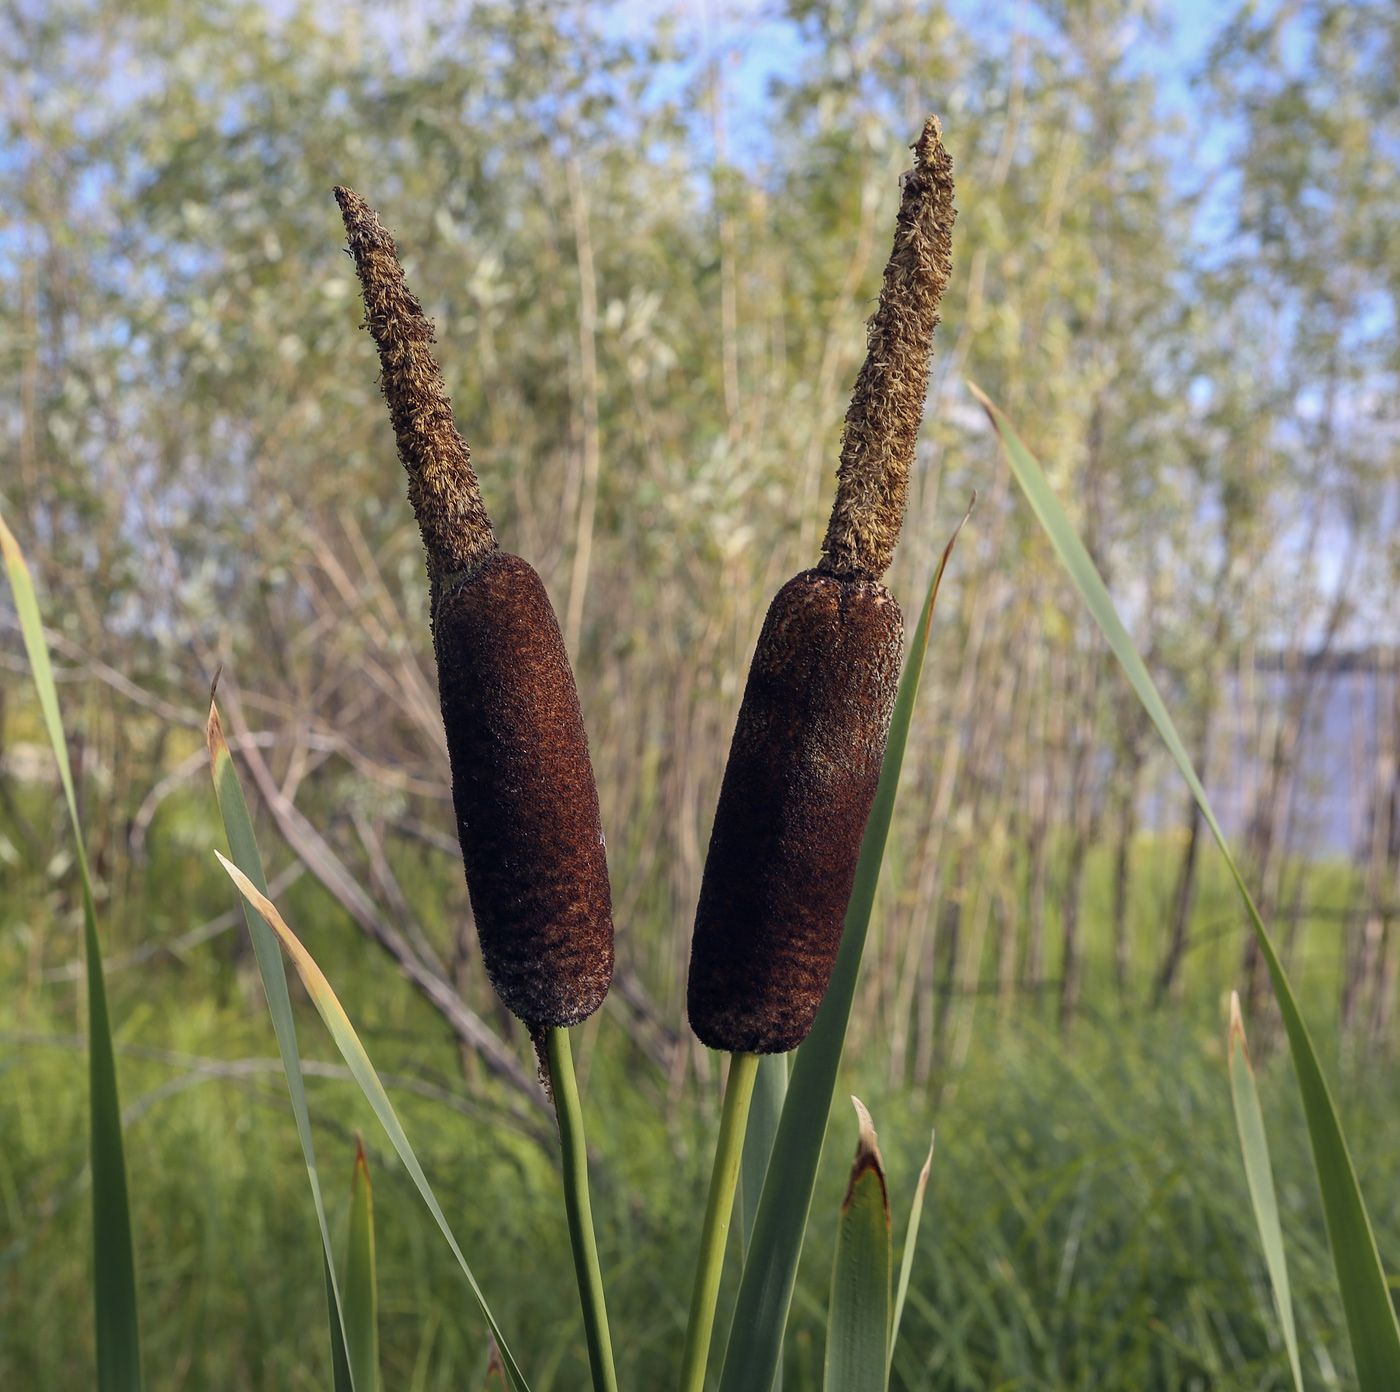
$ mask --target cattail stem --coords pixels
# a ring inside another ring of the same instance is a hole
[[[722,1110],[721,1122],[707,1201],[682,1360],[680,1392],[703,1392],[706,1368],[726,1244],[750,1108],[760,1056],[749,1053],[733,1053],[731,1059]]]
[[[567,1215],[595,1392],[617,1392],[617,1383],[589,1195],[586,1148],[581,1110],[567,1027],[550,1027],[544,1032],[550,1085],[558,1119],[563,1163],[563,1181]]]

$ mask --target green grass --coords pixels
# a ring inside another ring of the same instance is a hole
[[[1118,1021],[1103,926],[1106,863],[1095,860],[1089,887],[1089,1008],[1067,1052],[1046,1008],[1003,1021],[990,1001],[979,1008],[970,1057],[955,1079],[937,1075],[928,1095],[890,1093],[878,1033],[844,1071],[838,1087],[863,1096],[877,1118],[896,1210],[907,1202],[934,1123],[940,1138],[893,1378],[893,1388],[1253,1388],[1288,1385],[1231,1118],[1219,997],[1238,954],[1242,924],[1193,960],[1182,1010]],[[145,1353],[152,1387],[323,1388],[330,1384],[319,1245],[284,1082],[267,1075],[202,1082],[154,1103],[127,1130]],[[79,1018],[77,984],[33,981],[28,926],[47,915],[46,965],[66,960],[76,936],[42,864],[21,863],[0,881],[0,1135],[0,1385],[83,1386],[91,1369],[88,1280],[83,1054],[69,1046],[14,1042],[16,1034],[72,1036]],[[667,1386],[675,1376],[719,1099],[668,1106],[667,1084],[606,1011],[587,1060],[584,1103],[595,1148],[594,1211],[623,1387]],[[552,1154],[492,1119],[473,1120],[397,1090],[391,1094],[465,1251],[537,1389],[585,1387],[589,1374]],[[363,1126],[374,1170],[384,1386],[421,1390],[483,1385],[487,1351],[482,1323],[451,1256],[352,1082],[307,1078],[318,1143],[328,1157],[352,1152],[354,1127]],[[168,960],[110,977],[123,1097],[129,1107],[182,1073],[132,1048],[228,1059],[277,1054],[250,956],[231,933],[176,963]],[[435,1019],[307,879],[283,896],[385,1073],[418,1074],[466,1095],[456,1049]],[[1347,1385],[1346,1343],[1294,1086],[1278,1056],[1260,1067],[1308,1383],[1322,1388],[1316,1349],[1321,1343]],[[835,1221],[849,1165],[849,1118],[835,1108],[786,1343],[785,1389],[820,1388]],[[1349,1067],[1337,1089],[1385,1256],[1400,1257],[1400,1125],[1390,1070]],[[215,874],[181,880],[194,827],[170,825],[153,841],[146,907],[172,931],[231,905]],[[1309,1006],[1332,1000],[1330,926],[1315,925],[1305,939]],[[1170,849],[1143,843],[1137,922],[1151,923],[1158,881],[1169,881]],[[340,1062],[294,986],[307,1057]],[[1196,922],[1229,915],[1226,887],[1209,865]],[[343,1245],[349,1185],[327,1186],[335,1241]],[[170,809],[175,823],[213,814],[194,799]],[[721,1294],[719,1330],[725,1329],[734,1284],[732,1263]],[[127,950],[138,927],[130,919],[108,951]]]

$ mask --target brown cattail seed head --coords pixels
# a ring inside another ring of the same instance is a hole
[[[926,396],[932,335],[939,321],[937,311],[951,272],[951,234],[955,216],[951,159],[942,145],[939,119],[930,115],[915,148],[915,168],[905,178],[892,253],[886,267],[879,305],[868,326],[868,355],[859,374],[845,420],[836,500],[825,539],[820,569],[831,574],[879,579],[889,566],[904,518],[908,480]]]
[[[916,145],[916,167],[905,179],[894,244],[877,310],[868,327],[868,351],[846,419],[836,499],[818,568],[795,577],[778,593],[765,620],[745,690],[720,794],[697,910],[688,988],[691,1028],[710,1047],[739,1052],[780,1052],[796,1048],[811,1028],[835,965],[862,840],[879,779],[897,686],[902,640],[900,609],[878,580],[887,569],[902,525],[908,477],[922,415],[937,308],[950,274],[953,183],[938,120],[930,116]]]
[[[609,988],[614,953],[609,884],[599,806],[576,689],[555,615],[538,574],[522,559],[499,551],[441,600],[436,628],[440,695],[451,760],[454,804],[467,878],[487,972],[501,999],[521,1018],[535,1025],[574,1025],[599,1007]]]
[[[688,1006],[692,1028],[704,1044],[717,1049],[763,1053],[789,1051],[806,1036],[824,997],[841,938],[861,841],[877,786],[896,689],[903,642],[899,607],[882,584],[843,579],[812,570],[791,579],[773,600],[759,638],[726,767],[698,903],[689,975]]]
[[[576,1024],[597,1009],[608,991],[614,959],[610,893],[597,794],[577,692],[557,621],[542,582],[526,561],[498,550],[465,443],[455,429],[438,367],[431,354],[432,331],[404,280],[392,240],[368,206],[347,188],[335,189],[364,291],[369,328],[379,349],[383,386],[427,555],[433,591],[433,633],[460,846],[487,973],[502,1000],[533,1029]]]

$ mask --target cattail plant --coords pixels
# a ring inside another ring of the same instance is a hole
[[[758,1055],[792,1051],[810,1031],[832,975],[863,836],[878,783],[898,682],[904,628],[898,604],[882,583],[903,523],[908,480],[926,396],[931,340],[950,273],[954,184],[937,117],[929,117],[915,146],[915,168],[905,176],[895,235],[877,310],[868,324],[868,350],[845,420],[836,498],[818,565],[784,584],[768,610],[749,674],[724,775],[697,906],[688,981],[688,1010],[692,1029],[705,1045],[733,1053],[683,1359],[682,1392],[702,1389],[723,1248]]]
[[[614,959],[610,890],[597,793],[576,687],[557,620],[540,577],[526,561],[500,550],[432,351],[433,329],[406,283],[393,240],[372,209],[348,187],[335,189],[364,298],[367,326],[378,348],[383,390],[426,554],[432,627],[460,847],[484,960],[492,984],[506,1005],[529,1026],[559,1120],[568,1211],[596,1388],[616,1387],[587,1191],[586,1151],[566,1029],[598,1010],[608,990]]]
[[[608,990],[614,958],[610,892],[597,793],[576,688],[555,614],[538,574],[527,562],[499,549],[464,439],[455,428],[440,370],[432,354],[433,331],[405,280],[393,241],[372,209],[349,188],[335,188],[364,297],[367,326],[378,348],[383,389],[426,554],[433,639],[451,768],[454,807],[469,891],[488,976],[504,1003],[532,1029],[577,1024],[600,1006]]]
[[[916,166],[905,178],[894,243],[877,309],[868,326],[868,351],[846,416],[836,498],[819,563],[782,587],[768,611],[749,674],[718,802],[696,915],[688,987],[689,1022],[702,1042],[717,1049],[749,1053],[783,1052],[796,1048],[811,1027],[834,965],[863,831],[874,798],[898,677],[903,631],[899,605],[881,582],[898,539],[927,383],[931,338],[950,271],[953,182],[937,119],[930,117],[915,148]]]

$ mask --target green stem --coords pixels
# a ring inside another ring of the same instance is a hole
[[[545,1031],[548,1066],[560,1133],[565,1201],[595,1392],[618,1392],[589,1195],[586,1148],[581,1111],[567,1028],[551,1027]]]
[[[681,1368],[680,1392],[702,1392],[727,1238],[751,1100],[760,1057],[756,1054],[734,1053],[731,1059],[692,1295]]]

